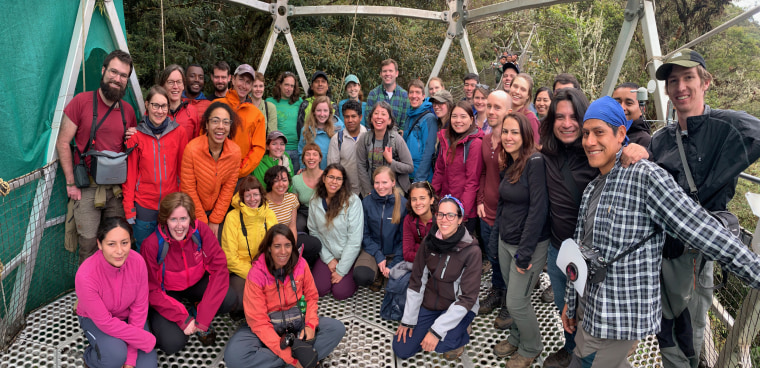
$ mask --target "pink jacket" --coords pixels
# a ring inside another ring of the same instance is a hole
[[[148,311],[148,285],[146,265],[142,257],[136,251],[130,251],[124,264],[118,268],[109,264],[103,256],[102,251],[98,250],[95,254],[84,261],[77,271],[75,279],[75,288],[78,300],[77,315],[91,319],[99,329],[110,336],[123,340],[127,345],[127,358],[125,364],[135,366],[138,353],[138,349],[147,352],[153,351],[156,341],[155,337],[149,332],[144,329]]]
[[[167,319],[176,323],[183,331],[191,320],[189,313],[181,302],[168,295],[165,290],[184,290],[194,285],[208,272],[209,276],[209,282],[202,299],[197,308],[196,324],[199,329],[206,331],[225,297],[229,287],[229,272],[227,268],[226,258],[216,238],[207,225],[196,219],[194,226],[187,232],[192,235],[197,227],[199,231],[202,246],[201,251],[197,251],[198,247],[189,235],[182,241],[174,240],[167,231],[163,231],[160,224],[158,230],[165,241],[164,247],[169,247],[163,265],[157,264],[158,244],[158,238],[155,232],[142,242],[141,252],[148,269],[148,285],[150,306]],[[165,280],[162,276],[163,271],[165,265]]]
[[[435,191],[442,197],[449,194],[460,200],[464,207],[464,220],[477,217],[476,201],[482,169],[482,142],[483,132],[477,129],[457,143],[453,161],[449,162],[448,153],[450,143],[445,129],[438,132],[439,148],[432,184]]]

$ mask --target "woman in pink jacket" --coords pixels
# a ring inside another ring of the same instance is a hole
[[[186,345],[189,335],[197,334],[204,347],[215,344],[216,335],[210,323],[216,315],[242,310],[242,302],[237,299],[235,294],[229,287],[229,274],[226,257],[211,229],[206,224],[195,218],[194,203],[190,196],[182,192],[175,192],[166,196],[160,203],[157,230],[143,241],[141,253],[148,268],[149,312],[150,328],[156,336],[156,346],[167,354],[171,355],[181,350]],[[186,307],[182,300],[189,302],[192,307]]]
[[[482,168],[482,156],[481,147],[483,134],[475,123],[472,105],[466,101],[458,101],[451,111],[448,127],[438,132],[439,148],[432,184],[437,194],[441,197],[451,195],[460,199],[464,206],[464,216],[465,226],[470,233],[474,233],[477,222],[476,200]]]
[[[156,339],[147,329],[146,321],[148,312],[148,285],[146,264],[137,252],[130,250],[131,242],[130,227],[124,218],[110,217],[104,220],[97,232],[98,251],[83,262],[76,273],[75,288],[79,303],[76,311],[80,324],[89,342],[83,354],[83,359],[87,367],[157,367]]]

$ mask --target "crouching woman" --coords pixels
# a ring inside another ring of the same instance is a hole
[[[76,311],[81,327],[84,331],[89,343],[83,354],[84,363],[90,367],[113,367],[118,366],[144,368],[157,366],[157,354],[154,348],[156,339],[147,329],[146,323],[148,310],[148,286],[146,264],[137,252],[130,250],[131,242],[130,228],[125,219],[117,217],[109,217],[104,220],[97,232],[98,251],[83,262],[76,273],[75,288],[79,303]]]
[[[345,327],[342,322],[330,318],[317,316],[318,292],[307,263],[298,253],[295,248],[295,238],[289,227],[283,224],[278,224],[269,229],[261,243],[258,255],[255,259],[247,278],[244,295],[246,322],[234,334],[227,345],[224,356],[226,366],[231,368],[248,367],[283,367],[291,365],[297,367],[313,367],[333,351],[345,334]]]
[[[478,311],[479,307],[478,297],[482,267],[481,251],[476,240],[467,231],[463,224],[464,208],[459,200],[447,194],[440,201],[435,223],[423,241],[415,258],[409,285],[404,313],[392,344],[394,353],[401,359],[407,359],[421,350],[443,353],[444,359],[453,360],[459,358],[470,339],[468,328]]]

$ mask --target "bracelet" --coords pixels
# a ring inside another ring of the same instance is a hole
[[[66,186],[69,187],[73,187],[77,185],[74,183],[67,183]]]

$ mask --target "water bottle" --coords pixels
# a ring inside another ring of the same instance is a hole
[[[304,314],[306,313],[307,305],[304,294],[300,298],[297,303],[300,310],[302,314]]]

